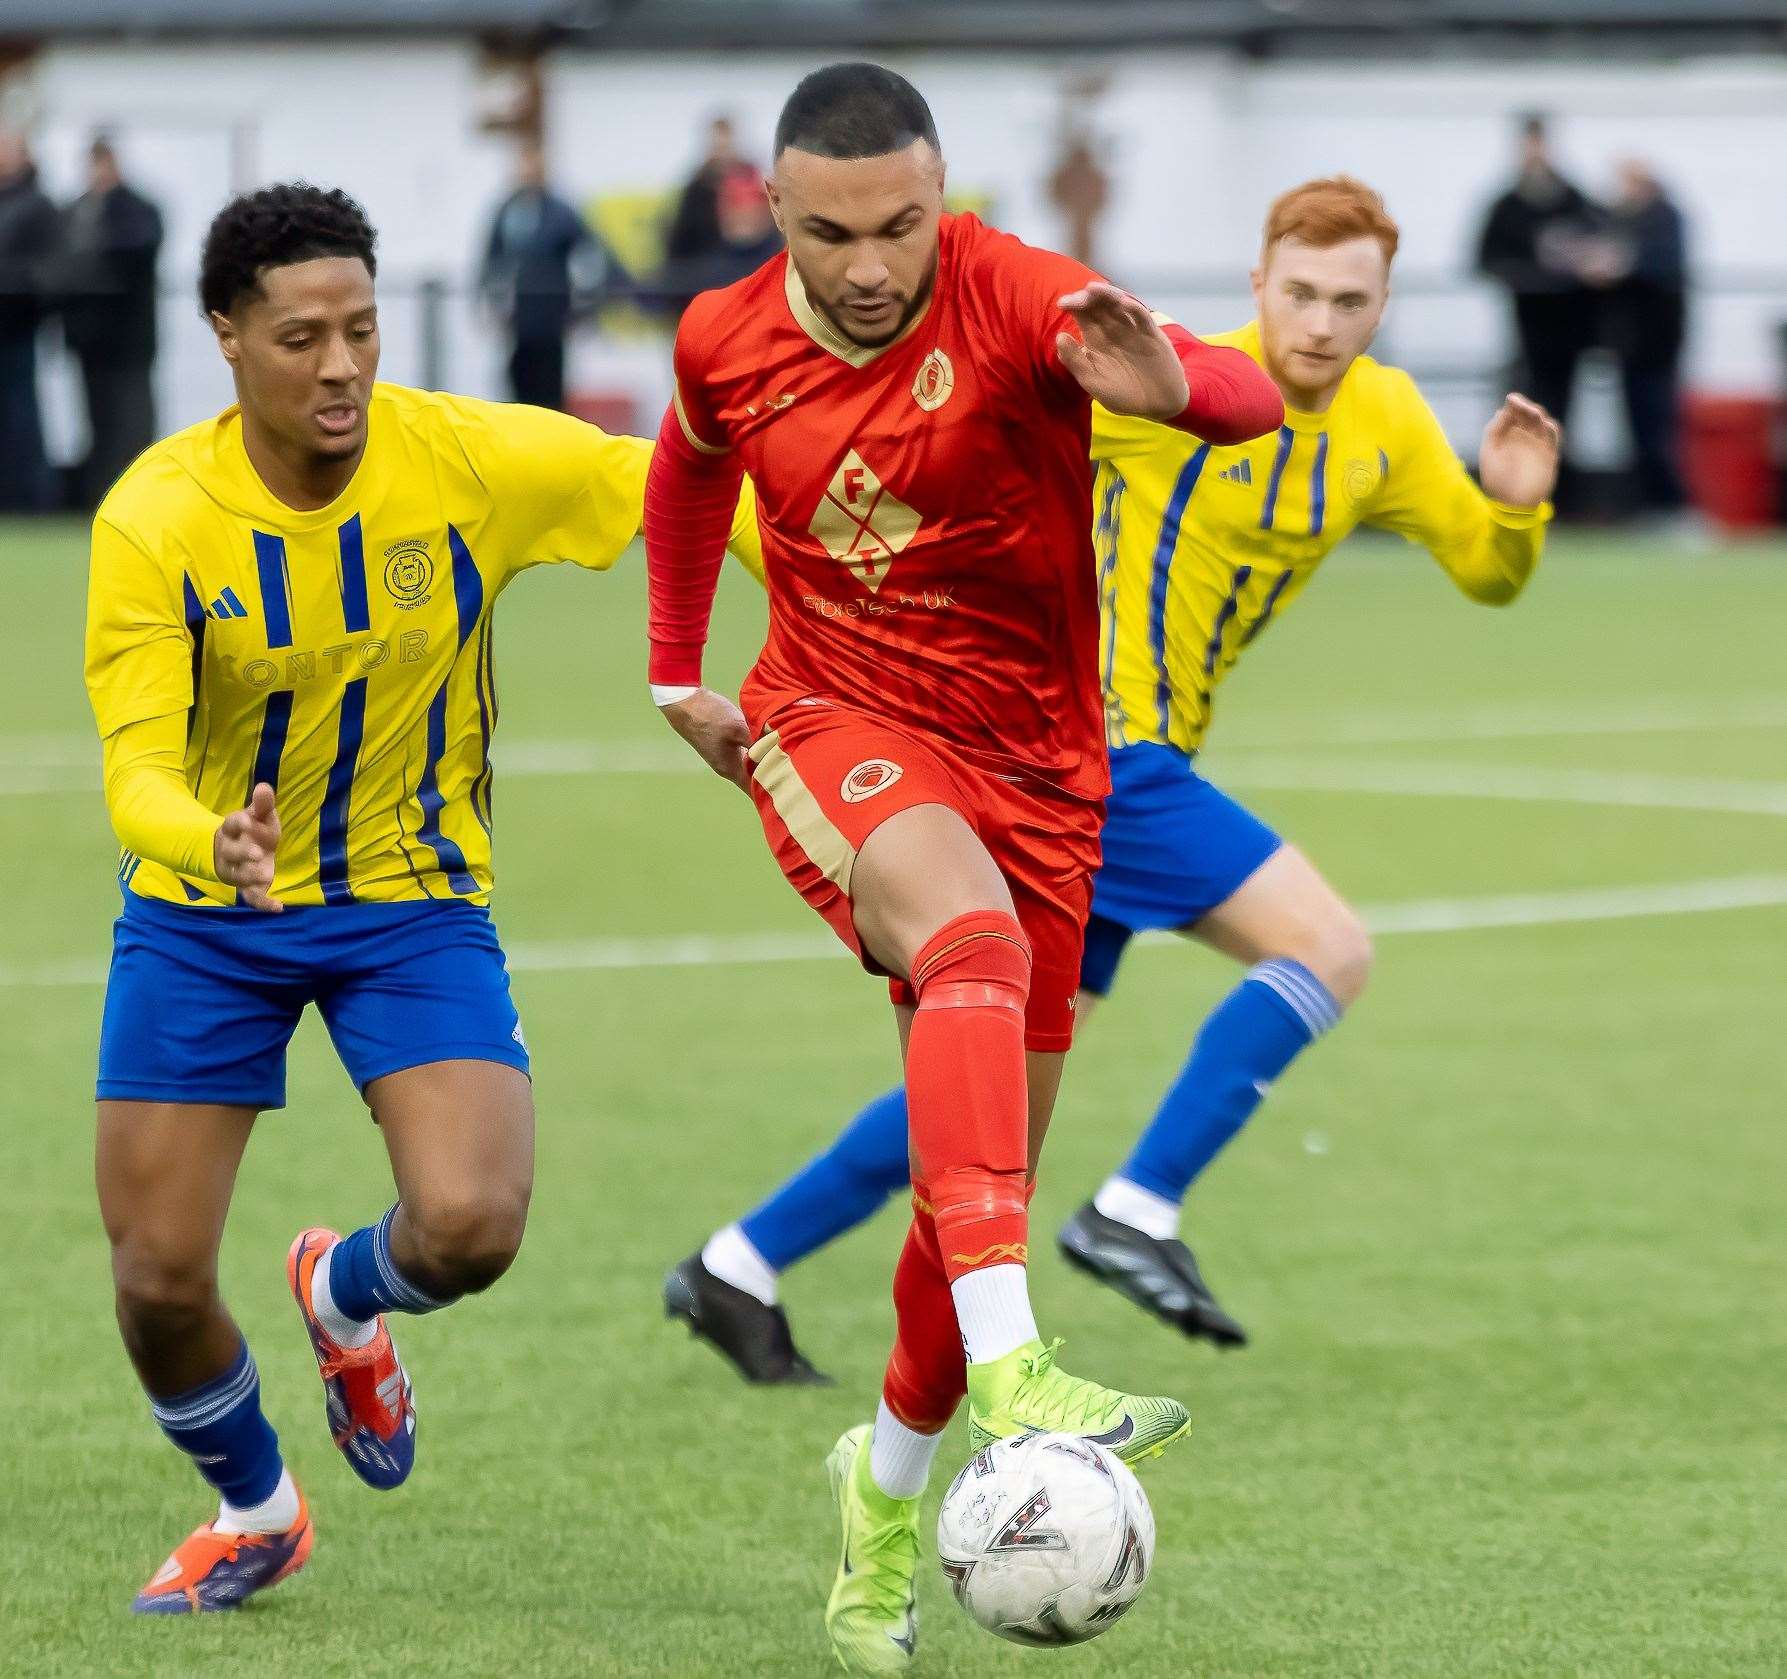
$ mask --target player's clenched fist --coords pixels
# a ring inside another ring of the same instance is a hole
[[[746,754],[751,742],[750,730],[738,706],[724,696],[706,688],[698,688],[686,697],[660,706],[661,711],[675,729],[715,772],[749,792],[750,770]]]
[[[214,838],[214,862],[220,880],[239,889],[244,903],[250,907],[273,913],[282,912],[283,904],[269,895],[276,869],[276,855],[281,833],[272,786],[257,782],[247,806],[225,817]]]
[[[1556,485],[1561,451],[1561,426],[1540,404],[1518,394],[1510,394],[1486,427],[1479,458],[1479,475],[1484,492],[1495,500],[1511,507],[1535,507],[1549,497]]]

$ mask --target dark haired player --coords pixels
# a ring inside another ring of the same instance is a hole
[[[874,65],[839,64],[807,77],[780,115],[769,199],[789,250],[737,285],[695,299],[678,330],[677,394],[647,480],[646,532],[652,596],[652,679],[668,719],[713,768],[750,789],[783,872],[872,971],[892,976],[909,1093],[915,1217],[893,1280],[898,1332],[876,1421],[847,1432],[829,1459],[845,1543],[826,1623],[844,1665],[875,1672],[910,1660],[918,1501],[942,1430],[966,1391],[973,1443],[1030,1430],[1080,1432],[1135,1460],[1162,1449],[1190,1426],[1176,1400],[1135,1397],[1065,1374],[1035,1328],[1026,1274],[1028,1191],[1067,1048],[1107,774],[1097,661],[1098,604],[1090,535],[1090,401],[1234,442],[1278,426],[1283,403],[1258,364],[1169,327],[1082,267],[942,210],[944,169],[929,109],[908,82]],[[702,646],[731,507],[746,469],[757,487],[771,608],[769,639],[737,705],[700,686]]]
[[[518,1250],[531,1188],[534,1121],[526,1050],[487,903],[491,885],[492,606],[514,574],[542,562],[609,567],[638,532],[648,447],[553,413],[374,384],[379,352],[373,231],[352,199],[300,183],[237,198],[212,223],[202,258],[201,301],[237,387],[238,405],[149,449],[106,496],[94,523],[85,656],[124,888],[99,1049],[97,1176],[122,1334],[159,1424],[221,1498],[218,1514],[181,1543],[133,1603],[139,1613],[224,1609],[303,1566],[312,1542],[311,1519],[260,1406],[256,1364],[218,1294],[216,1256],[239,1162],[258,1111],[283,1106],[285,1049],[302,1009],[314,1001],[386,1141],[399,1198],[383,1219],[346,1237],[310,1228],[293,1243],[287,1273],[318,1360],[333,1437],[362,1481],[383,1489],[402,1483],[414,1462],[414,1408],[382,1314],[432,1311],[496,1281]]]
[[[1254,276],[1257,322],[1224,338],[1261,362],[1287,401],[1279,435],[1218,449],[1174,430],[1094,411],[1093,440],[1106,711],[1113,783],[1081,974],[1080,1026],[1108,994],[1135,932],[1174,929],[1250,966],[1198,1032],[1186,1062],[1129,1158],[1058,1233],[1066,1257],[1174,1328],[1225,1346],[1245,1345],[1245,1332],[1215,1299],[1179,1229],[1180,1202],[1299,1056],[1338,1021],[1366,983],[1372,952],[1359,918],[1304,854],[1197,772],[1218,687],[1255,641],[1297,603],[1328,555],[1362,524],[1422,543],[1470,600],[1503,606],[1519,596],[1539,561],[1559,454],[1560,429],[1538,405],[1512,394],[1490,423],[1479,449],[1480,488],[1472,482],[1412,379],[1365,354],[1384,315],[1400,233],[1377,192],[1354,177],[1312,179],[1282,194],[1269,208]],[[777,1301],[777,1274],[870,1215],[908,1181],[905,1097],[897,1089],[867,1105],[827,1151],[672,1272],[666,1293],[694,1307],[685,1315],[753,1381],[815,1381]]]

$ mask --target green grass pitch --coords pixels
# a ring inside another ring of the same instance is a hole
[[[921,1574],[921,1675],[1040,1672],[1226,1679],[1732,1679],[1787,1671],[1781,1607],[1787,1568],[1787,1300],[1782,1269],[1787,1160],[1787,549],[1704,551],[1564,536],[1513,610],[1474,609],[1415,551],[1350,545],[1223,693],[1209,768],[1298,840],[1382,928],[1374,986],[1345,1027],[1297,1068],[1190,1203],[1189,1234],[1256,1345],[1228,1358],[1182,1343],[1056,1262],[1045,1236],[1117,1159],[1231,973],[1215,956],[1169,943],[1138,948],[1071,1065],[1038,1199],[1038,1314],[1076,1371],[1185,1397],[1198,1419],[1192,1441],[1145,1470],[1161,1547],[1138,1609],[1095,1646],[1058,1656],[999,1646],[960,1616],[933,1567]],[[498,911],[536,1061],[541,1180],[521,1261],[492,1294],[399,1329],[421,1407],[420,1465],[401,1493],[364,1491],[327,1443],[311,1357],[283,1289],[283,1253],[297,1227],[371,1219],[390,1193],[381,1147],[312,1018],[294,1045],[289,1109],[264,1120],[249,1152],[223,1257],[226,1290],[257,1351],[269,1411],[312,1501],[320,1536],[308,1571],[233,1617],[133,1623],[128,1598],[207,1506],[197,1479],[153,1429],[117,1341],[90,1178],[91,1080],[114,872],[79,673],[84,537],[74,525],[0,527],[0,583],[11,627],[0,710],[0,1069],[4,1145],[0,1496],[6,1674],[53,1676],[817,1676],[831,1670],[819,1618],[835,1549],[821,1456],[872,1404],[891,1324],[886,1285],[902,1222],[893,1210],[788,1281],[795,1327],[836,1390],[751,1392],[659,1314],[660,1274],[895,1076],[892,1026],[877,986],[834,957],[739,962],[741,935],[824,933],[776,875],[744,798],[680,764],[643,691],[643,569],[523,576],[499,608]],[[762,603],[739,573],[722,590],[715,674],[735,679],[755,645]],[[723,962],[668,963],[678,935],[713,939]]]

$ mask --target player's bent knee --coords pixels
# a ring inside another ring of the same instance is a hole
[[[1374,950],[1370,936],[1361,919],[1347,904],[1337,902],[1334,912],[1321,928],[1316,945],[1306,963],[1319,977],[1342,1007],[1350,1006],[1361,996],[1369,979],[1374,961]]]
[[[219,1302],[216,1267],[211,1255],[165,1254],[149,1246],[124,1242],[113,1247],[113,1269],[116,1309],[120,1326],[130,1344],[167,1344],[199,1331],[217,1309]]]
[[[479,1292],[490,1287],[510,1268],[520,1249],[526,1224],[528,1198],[525,1192],[485,1191],[405,1203],[406,1214],[425,1276],[420,1280],[428,1291],[445,1297]]]

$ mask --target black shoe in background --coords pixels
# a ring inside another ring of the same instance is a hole
[[[1146,1311],[1193,1338],[1206,1338],[1222,1348],[1246,1346],[1248,1337],[1242,1327],[1222,1309],[1203,1280],[1190,1249],[1179,1239],[1160,1240],[1104,1215],[1089,1201],[1065,1223],[1056,1240],[1067,1261],[1123,1294]]]
[[[765,1305],[758,1298],[718,1278],[704,1264],[699,1250],[677,1265],[666,1277],[662,1293],[667,1316],[687,1322],[695,1335],[710,1342],[750,1382],[764,1384],[832,1385],[832,1379],[816,1370],[795,1348],[785,1310]]]

